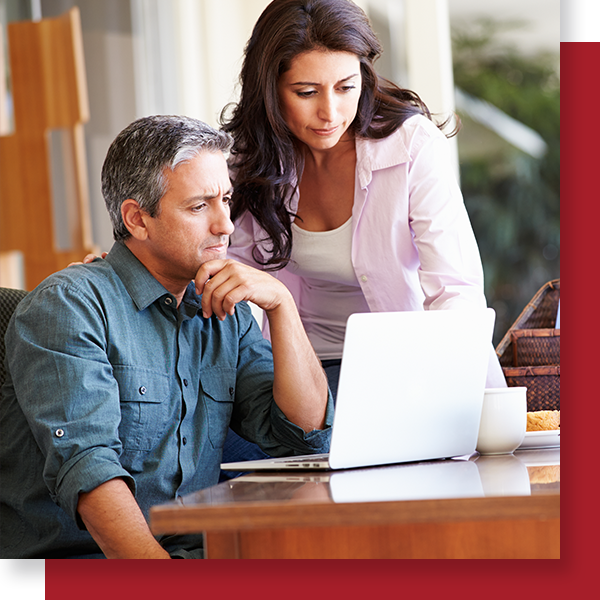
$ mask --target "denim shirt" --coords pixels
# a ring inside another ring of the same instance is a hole
[[[224,321],[203,318],[199,299],[191,283],[178,310],[175,299],[146,269],[123,244],[115,244],[106,259],[70,267],[49,277],[19,304],[6,335],[8,375],[0,411],[0,459],[1,487],[0,541],[2,558],[66,556],[100,552],[76,512],[78,496],[117,476],[125,479],[147,519],[149,507],[217,483],[223,444],[229,426],[273,456],[325,452],[329,447],[332,406],[330,397],[324,430],[307,433],[287,420],[272,398],[273,362],[270,344],[265,341],[248,305],[241,302]],[[198,544],[185,536],[161,542],[166,547],[184,547]]]

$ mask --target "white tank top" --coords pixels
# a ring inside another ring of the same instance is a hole
[[[320,232],[305,231],[292,222],[292,250],[291,259],[287,269],[303,278],[299,302],[299,312],[309,338],[317,354],[321,360],[341,358],[345,332],[346,321],[351,313],[370,311],[359,284],[351,260],[352,230],[352,218],[335,230]]]

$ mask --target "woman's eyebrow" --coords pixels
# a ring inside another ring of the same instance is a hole
[[[293,86],[304,85],[311,85],[316,86],[321,84],[315,82],[303,81],[298,81],[300,82],[295,82],[288,84]],[[357,73],[350,75],[336,82],[336,85],[342,83],[346,82],[358,76],[360,74]]]

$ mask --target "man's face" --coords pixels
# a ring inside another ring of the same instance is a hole
[[[155,218],[146,218],[148,235],[147,244],[151,265],[146,265],[160,279],[188,282],[194,278],[200,266],[208,260],[225,258],[229,239],[234,227],[230,219],[230,200],[232,190],[226,162],[222,152],[204,151],[190,161],[181,164],[173,171],[166,169],[167,191],[160,201],[159,212]]]

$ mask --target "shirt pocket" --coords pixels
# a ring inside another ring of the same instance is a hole
[[[201,385],[208,423],[208,437],[213,448],[218,449],[222,448],[228,431],[232,413],[235,395],[236,369],[226,368],[214,368],[204,369],[201,375]]]
[[[121,418],[119,426],[119,434],[124,450],[150,451],[156,446],[162,433],[166,428],[170,386],[168,376],[164,374],[145,369],[133,367],[114,366],[114,375],[119,387]]]

